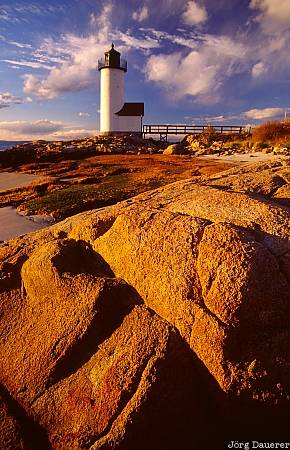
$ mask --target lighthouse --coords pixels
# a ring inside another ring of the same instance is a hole
[[[132,103],[124,102],[124,78],[127,71],[127,61],[121,59],[121,55],[114,47],[112,43],[111,49],[105,53],[103,58],[98,61],[98,69],[100,73],[100,133],[107,135],[142,133],[142,119],[144,115],[144,103]]]

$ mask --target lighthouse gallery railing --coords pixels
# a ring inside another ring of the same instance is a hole
[[[108,60],[105,60],[105,58],[102,58],[98,60],[98,67],[99,71],[100,69],[108,67],[114,68],[115,67],[112,67],[112,63]],[[126,71],[127,71],[127,61],[121,58],[119,66],[116,68],[120,68]]]

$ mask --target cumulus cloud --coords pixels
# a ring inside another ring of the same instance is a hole
[[[272,108],[252,109],[245,112],[244,115],[247,118],[256,120],[265,119],[269,119],[278,117],[283,115],[286,109],[274,107]]]
[[[175,99],[184,97],[188,95],[193,96],[203,97],[211,91],[213,96],[220,82],[216,79],[217,71],[215,66],[207,65],[202,54],[192,51],[185,57],[179,52],[168,55],[163,54],[150,56],[147,65],[147,76],[149,81],[153,81],[164,87],[169,88]],[[193,77],[193,67],[195,72]]]
[[[57,64],[50,69],[49,74],[45,77],[41,77],[30,74],[25,76],[24,83],[24,93],[48,99],[53,99],[63,92],[74,92],[82,90],[92,85],[96,79],[96,63],[100,55],[104,53],[104,48],[108,45],[110,24],[110,15],[112,11],[112,6],[110,3],[105,5],[97,20],[98,30],[96,34],[85,37],[80,37],[70,34],[64,34],[59,42],[52,39],[46,39],[38,50],[38,56],[43,55],[49,62],[53,57]]]
[[[289,52],[290,36],[287,32],[267,35],[261,40],[260,27],[255,26],[255,32],[249,37],[240,33],[238,41],[228,36],[207,34],[202,32],[200,28],[184,29],[177,29],[174,34],[150,28],[140,28],[126,31],[112,28],[110,22],[113,10],[111,2],[105,4],[100,14],[91,13],[89,17],[90,34],[86,36],[78,36],[66,33],[59,38],[45,38],[37,49],[23,49],[30,55],[26,57],[6,59],[7,64],[13,64],[13,67],[28,67],[35,70],[42,69],[47,71],[45,76],[29,72],[24,78],[24,91],[26,95],[47,99],[53,99],[65,92],[77,92],[97,84],[96,62],[112,41],[116,42],[119,50],[123,54],[129,51],[140,51],[149,58],[144,60],[144,71],[148,80],[163,88],[175,98],[191,96],[201,102],[217,101],[221,92],[221,88],[233,74],[251,74],[256,83],[260,83],[269,78],[287,74],[290,68]],[[157,4],[163,10],[178,11],[187,25],[199,25],[207,20],[208,14],[201,1],[188,1],[181,4],[180,0],[165,0]],[[251,7],[258,11],[260,21],[271,13],[264,7],[275,0],[251,0]],[[143,2],[143,6],[133,12],[135,20],[144,20],[147,13]],[[130,61],[134,62],[134,55]]]
[[[282,29],[289,28],[290,16],[290,4],[289,0],[251,0],[250,7],[255,10],[259,10],[260,12],[256,18],[256,20],[260,23],[262,27],[265,32],[281,31]]]
[[[0,93],[0,109],[4,108],[9,107],[14,104],[21,104],[27,102],[31,102],[31,98],[27,97],[26,99],[24,98],[15,96],[8,92],[4,92],[6,93]]]
[[[251,71],[253,79],[254,78],[258,78],[267,73],[267,69],[264,63],[262,62],[258,62],[252,67],[252,71]]]
[[[149,17],[149,11],[147,6],[145,5],[139,9],[138,10],[133,12],[132,17],[135,20],[139,22],[141,22],[145,20]]]
[[[194,97],[199,101],[205,103],[218,101],[219,97],[219,89],[226,78],[241,71],[246,50],[240,43],[236,43],[226,36],[204,39],[204,41],[197,50],[193,50],[186,54],[182,52],[177,52],[170,54],[165,54],[153,55],[149,57],[146,67],[146,71],[147,79],[154,82],[168,90],[173,98],[177,99],[188,96]]]
[[[289,56],[290,38],[290,31],[285,31],[279,33],[264,35],[262,39],[260,34],[256,36],[256,41],[248,42],[248,46],[252,48],[252,52],[249,52],[249,61],[251,61],[251,65],[250,69],[253,80],[260,83],[267,81],[271,83],[275,80],[276,87],[281,80],[283,82],[289,78],[290,62]]]
[[[60,121],[52,121],[45,119],[41,120],[35,121],[4,121],[0,122],[0,139],[7,140],[26,140],[45,139],[49,140],[66,139],[70,139],[92,135],[96,135],[96,130],[93,130],[76,127],[72,127]]]
[[[80,91],[90,86],[93,81],[93,74],[90,74],[89,69],[82,71],[84,72],[79,73],[80,68],[76,65],[71,66],[67,65],[66,67],[56,68],[52,70],[46,79],[42,79],[36,76],[30,74],[24,76],[24,92],[27,94],[35,95],[39,97],[50,99],[57,97],[61,92],[75,92]],[[67,70],[64,75],[63,70]]]
[[[184,23],[188,25],[199,25],[207,21],[208,15],[206,9],[204,6],[200,6],[196,1],[192,0],[188,2],[187,2],[185,11],[183,12],[182,17]]]

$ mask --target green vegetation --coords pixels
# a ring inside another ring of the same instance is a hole
[[[110,182],[105,182],[101,185],[96,184],[92,185],[86,185],[82,184],[70,186],[70,187],[46,194],[40,197],[23,203],[21,209],[27,210],[29,214],[33,214],[37,213],[51,215],[57,219],[64,218],[76,213],[92,208],[97,208],[110,205],[130,197],[132,194],[126,191],[127,181],[126,177],[120,175],[114,177],[114,183]]]
[[[94,208],[98,208],[113,204],[152,189],[193,176],[199,176],[203,174],[213,173],[232,167],[231,163],[204,162],[197,167],[196,163],[192,157],[178,156],[149,155],[148,151],[165,147],[164,143],[160,147],[153,140],[132,142],[127,138],[107,138],[97,137],[69,143],[47,143],[40,141],[26,145],[22,145],[3,153],[0,163],[5,168],[25,173],[32,173],[40,177],[30,184],[21,188],[0,193],[2,207],[12,205],[28,214],[41,214],[51,216],[58,220],[80,212]],[[90,143],[90,149],[97,140],[102,140],[112,147],[110,153],[102,154],[95,151],[87,154],[86,150]],[[121,147],[122,141],[126,149],[127,154],[121,154],[116,151]],[[210,137],[216,135],[214,129],[208,128],[205,133]],[[136,151],[140,152],[137,157]]]
[[[254,145],[254,150],[259,151],[263,149],[271,146],[272,145],[267,142],[256,142]]]

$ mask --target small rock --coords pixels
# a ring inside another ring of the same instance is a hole
[[[183,154],[185,153],[184,148],[182,145],[178,144],[171,144],[173,145],[169,145],[163,152],[164,155],[178,155]]]

